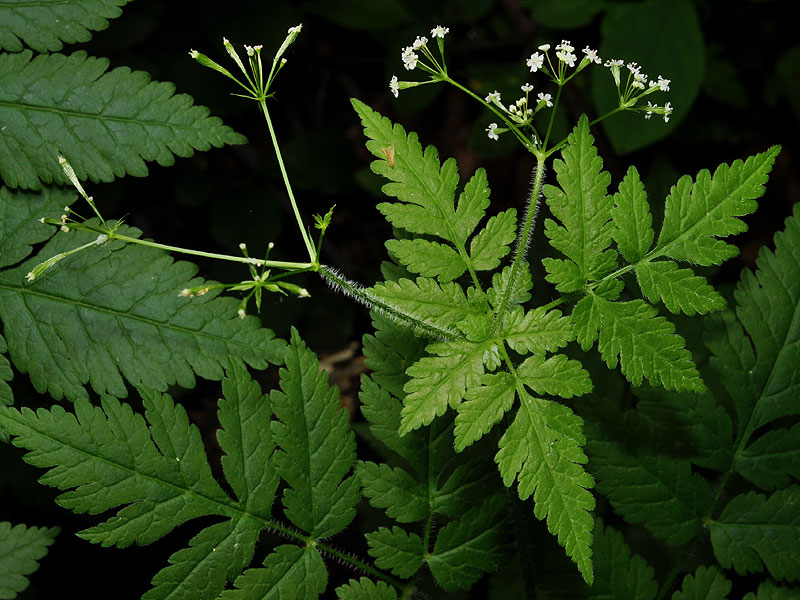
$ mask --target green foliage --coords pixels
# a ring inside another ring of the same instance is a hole
[[[57,4],[47,3],[9,2],[0,8],[0,20],[4,25],[0,32],[0,49],[18,52],[23,49],[23,43],[39,52],[57,51],[62,49],[63,43],[87,42],[91,36],[90,30],[98,31],[108,28],[108,19],[119,17],[122,12],[121,8],[131,0],[68,0]]]
[[[29,583],[26,576],[37,570],[39,566],[38,562],[45,554],[59,532],[59,528],[48,528],[28,527],[22,524],[13,525],[8,522],[0,522],[0,572],[2,576],[0,580],[0,598],[7,599],[16,598],[18,593],[26,589]]]
[[[102,258],[87,252],[66,258],[40,278],[28,283],[24,275],[44,259],[96,239],[96,235],[79,231],[53,235],[35,256],[0,274],[0,311],[11,356],[17,369],[29,374],[36,389],[58,398],[74,400],[87,397],[86,383],[98,393],[126,397],[125,379],[136,387],[165,391],[171,383],[193,388],[196,374],[209,379],[221,379],[227,355],[237,357],[258,368],[281,361],[285,344],[270,331],[259,327],[256,318],[236,319],[234,298],[219,298],[213,290],[197,300],[178,296],[182,289],[204,284],[193,276],[197,269],[190,263],[174,261],[162,250],[113,241],[97,251]],[[3,188],[0,199],[6,217],[0,223],[0,253],[5,264],[14,264],[25,258],[32,245],[52,235],[52,228],[37,223],[42,215],[57,217],[74,195],[50,188],[38,196],[11,193]],[[122,226],[118,231],[139,238],[138,230]]]
[[[151,82],[148,74],[120,67],[107,72],[109,61],[93,58],[80,51],[67,56],[56,54],[33,56],[29,50],[14,54],[0,54],[0,116],[5,128],[0,139],[0,176],[8,186],[40,190],[41,183],[68,183],[56,160],[60,151],[69,161],[79,178],[105,182],[127,174],[145,176],[148,171],[144,161],[155,161],[166,166],[173,164],[175,156],[190,157],[194,151],[244,142],[244,138],[223,124],[204,107],[193,106],[191,97],[182,94],[174,95],[174,84]]]

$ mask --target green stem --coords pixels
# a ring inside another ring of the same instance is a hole
[[[532,192],[527,207],[525,221],[518,235],[514,258],[511,267],[511,273],[507,284],[501,293],[500,302],[495,312],[495,321],[494,328],[496,332],[502,326],[502,319],[507,311],[511,295],[519,280],[521,270],[526,262],[525,258],[527,253],[535,215],[544,180],[544,156],[540,154],[537,157],[537,163]]]
[[[401,580],[397,579],[382,572],[357,558],[352,556],[333,547],[318,541],[314,541],[312,546],[325,553],[335,557],[355,568],[384,581],[398,588],[402,588],[405,584]]]
[[[563,88],[563,84],[558,86],[555,99],[553,103],[553,110],[551,111],[549,120],[546,132],[545,137],[542,144],[542,148],[546,149],[552,129],[554,123],[555,117],[559,104],[561,93]]]
[[[268,127],[272,143],[275,150],[278,163],[291,204],[301,234],[309,256],[310,263],[315,264],[318,262],[314,247],[308,235],[297,205],[284,163],[273,125],[267,108],[265,99],[260,99],[259,102]]]

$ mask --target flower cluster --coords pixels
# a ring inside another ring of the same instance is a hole
[[[625,61],[618,59],[605,60],[604,66],[610,70],[618,92],[619,106],[626,110],[636,110],[644,112],[645,119],[649,119],[654,114],[661,114],[667,123],[673,110],[671,103],[667,102],[664,106],[659,106],[647,101],[647,107],[634,108],[641,98],[657,91],[666,92],[670,90],[670,80],[659,75],[653,80],[643,72],[637,62],[629,62],[625,64],[628,74],[624,84],[622,82],[622,67]]]
[[[531,72],[536,72],[540,70],[550,77],[557,85],[562,85],[587,66],[593,63],[600,64],[601,60],[596,51],[587,46],[582,50],[583,56],[578,64],[578,56],[574,53],[575,49],[569,40],[563,40],[555,46],[555,56],[557,60],[555,65],[548,54],[551,44],[543,44],[525,61]],[[568,75],[567,68],[575,68],[574,72]]]
[[[508,106],[504,105],[500,93],[496,90],[488,94],[484,99],[486,103],[496,107],[506,114],[513,123],[519,126],[525,126],[531,123],[534,115],[543,108],[553,106],[551,94],[539,92],[535,103],[531,101],[530,94],[534,88],[530,83],[524,83],[520,89],[526,94]],[[499,127],[497,123],[491,123],[486,130],[488,137],[493,140],[498,140],[500,134],[509,129]]]
[[[428,45],[429,39],[424,36],[417,36],[414,42],[402,49],[401,58],[404,68],[409,71],[419,68],[433,76],[432,80],[421,82],[399,81],[397,76],[392,76],[389,86],[391,92],[397,99],[400,90],[434,82],[441,80],[441,76],[446,75],[446,69],[444,59],[443,42],[444,38],[449,32],[449,28],[439,25],[430,30],[430,36],[436,40],[441,58],[441,63],[432,53]]]

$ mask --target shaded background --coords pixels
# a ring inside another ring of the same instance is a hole
[[[543,77],[529,73],[523,62],[539,44],[571,39],[575,48],[598,47],[602,57],[636,60],[652,78],[660,74],[673,80],[670,94],[653,96],[659,104],[671,99],[676,110],[669,124],[632,115],[617,117],[593,132],[614,188],[631,163],[642,173],[658,227],[665,194],[680,175],[752,155],[774,144],[783,145],[758,213],[746,219],[751,229],[737,238],[742,256],[704,274],[729,294],[743,267],[754,267],[758,249],[771,241],[800,195],[796,163],[800,109],[800,45],[789,1],[650,0],[643,2],[574,0],[334,0],[284,1],[137,0],[89,43],[77,46],[118,66],[147,71],[157,80],[171,81],[249,139],[249,144],[204,152],[168,168],[150,165],[150,175],[90,187],[106,218],[122,217],[160,242],[234,254],[243,240],[257,256],[271,240],[277,244],[271,258],[297,261],[305,255],[274,159],[266,128],[253,103],[230,95],[234,84],[188,58],[192,47],[228,66],[221,40],[225,35],[235,44],[264,44],[264,56],[270,58],[290,26],[303,22],[303,32],[287,55],[289,62],[278,78],[271,112],[304,218],[336,206],[322,260],[365,284],[376,282],[391,230],[376,209],[381,181],[369,171],[363,135],[348,98],[357,97],[440,149],[440,157],[456,157],[464,179],[480,167],[487,168],[495,212],[524,203],[533,159],[508,137],[490,142],[483,132],[492,116],[459,91],[440,85],[403,91],[397,101],[388,91],[388,78],[423,79],[402,69],[400,50],[439,23],[448,26],[447,61],[452,76],[482,95],[497,88],[507,99],[516,98],[521,84],[529,80],[538,91],[552,92]],[[105,550],[80,541],[71,534],[97,520],[70,515],[54,506],[51,490],[35,489],[35,472],[15,457],[3,459],[4,481],[15,481],[14,498],[0,509],[0,517],[40,525],[62,524],[64,528],[23,598],[46,598],[65,592],[138,599],[149,587],[149,580],[198,528],[194,524],[145,549]],[[261,315],[264,324],[284,337],[294,323],[312,347],[326,356],[350,348],[358,372],[358,340],[370,327],[366,311],[329,291],[316,277],[301,282],[313,293],[310,300],[268,298]],[[606,69],[587,69],[567,89],[556,126],[555,139],[560,139],[583,111],[593,118],[607,108],[611,79]],[[244,267],[198,260],[203,276],[228,282],[248,277]],[[202,420],[213,411],[218,388],[213,385],[194,402],[193,419],[209,434],[216,425]],[[548,251],[539,233],[531,255],[540,257]],[[551,289],[540,285],[538,302],[547,302]]]

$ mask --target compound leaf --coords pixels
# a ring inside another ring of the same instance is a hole
[[[394,588],[383,582],[376,583],[364,577],[357,580],[351,579],[348,583],[337,588],[336,592],[338,600],[397,600],[397,594]]]
[[[455,450],[459,452],[485,435],[503,416],[511,407],[516,396],[515,380],[509,373],[499,372],[492,374],[484,374],[480,381],[480,385],[471,386],[465,393],[465,401],[458,405],[457,409],[458,413],[455,419]]]
[[[22,524],[13,525],[8,522],[0,522],[0,572],[2,576],[0,580],[0,598],[9,599],[16,598],[18,593],[26,589],[29,582],[26,576],[36,571],[39,566],[38,561],[46,555],[49,546],[53,543],[60,528],[48,528],[28,527]]]
[[[357,472],[363,488],[363,494],[368,498],[371,505],[377,508],[385,509],[388,516],[400,522],[413,522],[425,518],[429,512],[427,488],[423,483],[417,482],[415,478],[404,469],[387,465],[370,462],[358,462],[357,467]]]
[[[543,307],[539,307],[526,313],[520,308],[513,309],[507,314],[503,324],[503,337],[512,349],[522,354],[543,354],[556,351],[574,339],[573,325],[569,317],[563,317],[559,310],[547,310]]]
[[[690,269],[681,269],[673,261],[651,261],[636,266],[636,276],[643,293],[648,300],[653,303],[661,300],[669,311],[673,313],[684,313],[688,315],[703,314],[723,309],[726,305],[724,298],[710,285],[704,277],[698,276]]]
[[[724,577],[720,571],[714,567],[700,566],[694,574],[686,575],[683,581],[681,590],[675,592],[672,597],[672,600],[726,600],[732,588],[732,583]]]
[[[516,229],[516,211],[512,208],[490,218],[483,229],[473,238],[470,244],[470,255],[474,270],[492,270],[498,267],[502,258],[510,251],[509,244],[515,239]]]
[[[591,588],[587,590],[585,598],[592,599],[625,598],[631,600],[654,600],[659,587],[654,578],[654,571],[640,555],[632,555],[623,535],[610,527],[604,527],[601,520],[597,518],[593,535],[593,544],[595,580]]]
[[[531,299],[530,291],[533,286],[532,277],[529,269],[527,263],[520,266],[517,279],[508,299],[508,305],[509,309],[515,306],[524,304]],[[499,272],[494,274],[492,278],[492,286],[487,292],[487,297],[489,302],[493,308],[499,309],[501,300],[500,296],[509,284],[512,270],[511,266],[506,266]]]
[[[763,572],[765,566],[773,578],[780,580],[797,581],[800,577],[800,538],[797,534],[800,523],[800,487],[794,485],[778,491],[768,497],[752,492],[734,497],[725,508],[719,518],[711,523],[710,530],[711,540],[717,560],[724,568],[732,568],[739,574]]]
[[[756,593],[749,593],[744,596],[742,600],[794,600],[798,594],[798,588],[779,587],[771,582],[767,581],[760,584]]]
[[[91,31],[99,31],[108,28],[108,19],[115,18],[122,14],[121,8],[131,0],[64,0],[58,3],[10,2],[0,7],[0,20],[3,24],[0,34],[0,48],[16,53],[23,49],[23,43],[38,52],[59,51],[65,43],[88,42],[91,38]]]
[[[172,83],[151,82],[149,74],[122,67],[107,72],[109,60],[87,57],[86,52],[76,52],[68,56],[57,54],[38,55],[31,61],[32,53],[27,51],[0,55],[0,121],[5,125],[0,141],[0,176],[8,186],[39,190],[40,182],[69,183],[57,160],[59,151],[68,159],[79,179],[107,182],[127,174],[143,176],[148,172],[145,161],[155,161],[164,166],[173,165],[175,155],[188,158],[197,150],[207,150],[212,146],[244,143],[245,139],[215,117],[210,117],[207,107],[193,105],[191,96],[176,94]]]
[[[187,388],[195,385],[195,373],[207,379],[221,379],[228,356],[235,357],[259,369],[282,360],[286,344],[267,329],[260,328],[256,318],[236,318],[236,298],[218,298],[214,291],[197,298],[178,297],[181,289],[202,285],[202,280],[192,278],[197,268],[188,262],[175,262],[162,250],[115,241],[68,257],[29,284],[24,276],[43,260],[94,240],[97,236],[83,231],[55,235],[37,255],[17,267],[0,273],[0,311],[12,360],[19,371],[28,372],[35,388],[56,398],[75,400],[87,397],[86,383],[98,393],[126,397],[125,379],[137,388],[163,391],[175,383]],[[123,226],[117,231],[136,238],[140,231]],[[19,222],[20,227],[28,227],[31,222]]]
[[[800,423],[789,429],[782,428],[768,431],[745,449],[737,458],[735,465],[736,471],[763,489],[769,491],[787,486],[790,482],[790,477],[800,481]]]
[[[621,254],[630,263],[636,263],[644,256],[651,247],[654,236],[652,226],[652,216],[649,209],[646,192],[635,167],[631,166],[620,184],[618,193],[614,195],[614,207],[612,211],[612,218],[615,228],[613,234],[614,239]]]
[[[557,395],[566,398],[582,395],[592,391],[592,384],[588,373],[582,368],[580,362],[568,359],[564,354],[558,354],[547,359],[540,355],[535,355],[528,358],[518,367],[517,372],[519,379],[527,386],[537,394]]]
[[[663,317],[658,316],[655,308],[640,300],[625,302],[610,302],[596,295],[588,295],[577,303],[572,314],[577,338],[584,350],[588,349],[599,336],[598,349],[609,368],[615,368],[619,362],[623,374],[633,385],[640,385],[644,377],[655,385],[660,385],[669,390],[703,392],[705,387],[682,338],[676,334],[674,325]]]
[[[581,467],[587,460],[582,448],[585,441],[582,431],[582,420],[567,407],[557,403],[531,397],[525,394],[513,422],[500,439],[498,452],[495,458],[505,485],[510,486],[517,478],[519,497],[523,500],[534,494],[534,515],[539,519],[547,518],[549,532],[555,534],[568,555],[578,566],[585,580],[591,584],[593,579],[591,555],[593,520],[590,512],[595,506],[594,499],[588,489],[594,486],[593,478]]]
[[[545,219],[545,232],[552,246],[568,257],[569,261],[549,260],[542,261],[548,273],[547,280],[556,284],[556,288],[563,293],[578,290],[589,281],[599,279],[616,266],[616,252],[607,249],[612,240],[614,229],[611,219],[612,215],[613,198],[605,194],[611,178],[607,172],[602,171],[602,161],[598,155],[589,131],[588,120],[584,114],[567,139],[567,144],[562,151],[562,159],[555,160],[553,165],[560,187],[549,185],[544,186],[544,192],[549,209],[561,224],[551,219]]]
[[[506,527],[505,517],[506,503],[502,495],[496,495],[489,500],[467,511],[462,517],[449,523],[439,530],[433,551],[426,559],[436,581],[447,591],[470,588],[480,577],[482,573],[496,570],[499,566],[504,550]]]
[[[3,336],[0,334],[0,406],[4,405],[8,406],[13,404],[13,393],[7,382],[13,380],[13,373],[9,362],[5,355],[8,350],[7,344]],[[2,431],[0,431],[0,441],[7,441]]]
[[[484,372],[483,356],[488,347],[486,343],[481,344],[465,341],[431,343],[427,349],[433,356],[424,357],[408,368],[407,373],[411,378],[405,385],[406,396],[404,402],[400,432],[403,435],[423,425],[429,424],[435,417],[443,415],[449,407],[456,408],[464,398],[467,389],[477,384]]]
[[[286,516],[297,526],[316,538],[324,538],[339,532],[351,522],[355,515],[355,506],[360,498],[358,480],[353,476],[345,478],[355,462],[355,439],[349,425],[349,413],[340,407],[338,387],[328,387],[327,374],[320,371],[316,357],[306,346],[295,329],[292,329],[291,341],[281,373],[280,389],[273,390],[270,395],[276,420],[271,423],[274,439],[280,450],[276,451],[275,462],[278,472],[288,485],[283,494],[283,502]]]
[[[307,545],[303,548],[292,545],[277,546],[274,552],[268,555],[264,561],[263,568],[250,568],[233,581],[235,589],[223,591],[220,600],[257,600],[268,598],[278,600],[294,600],[299,598],[314,600],[326,589],[328,579],[326,568],[320,555],[313,546]]]
[[[422,564],[425,552],[421,538],[415,533],[408,533],[400,527],[395,526],[391,530],[383,527],[374,532],[365,535],[369,548],[369,553],[375,560],[375,565],[382,569],[390,569],[394,575],[403,578],[409,578],[418,571]]]
[[[752,213],[757,207],[756,199],[763,195],[766,181],[780,147],[776,145],[767,151],[751,157],[744,161],[738,160],[730,165],[722,164],[716,170],[713,176],[706,170],[699,171],[694,183],[689,176],[682,176],[666,198],[664,221],[656,247],[660,254],[701,265],[717,265],[738,254],[737,248],[718,239],[745,231],[748,227],[739,217]]]
[[[447,245],[422,239],[387,240],[386,246],[390,253],[411,272],[427,277],[435,277],[441,282],[450,282],[463,274],[466,269],[466,265],[457,252]]]

